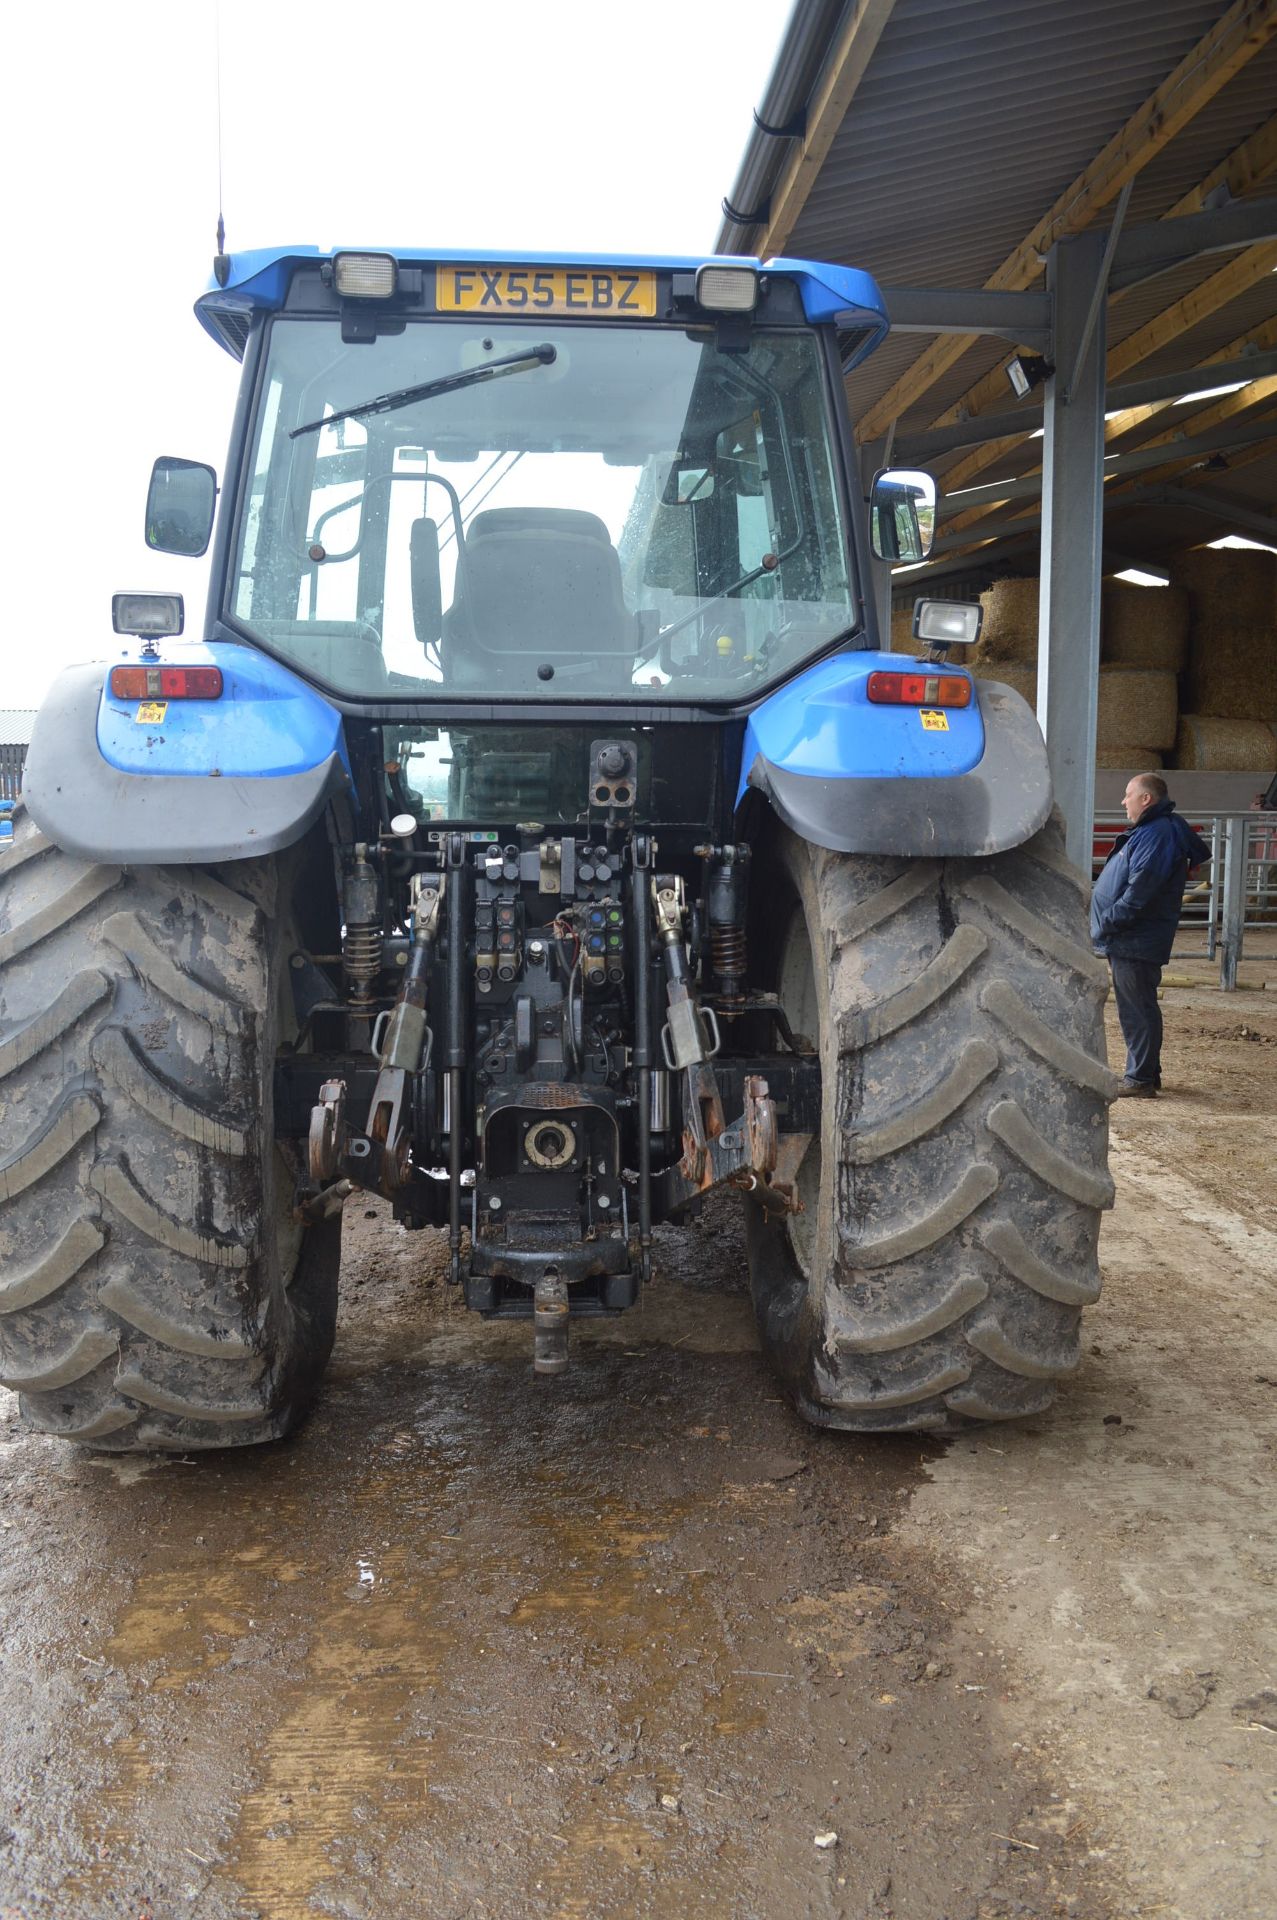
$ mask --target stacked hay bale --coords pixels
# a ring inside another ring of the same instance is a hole
[[[1159,768],[1175,740],[1178,712],[1177,675],[1184,665],[1187,647],[1188,599],[1183,589],[1137,585],[1108,578],[1102,583],[1100,688],[1097,721],[1097,767],[1150,771]]]
[[[907,652],[916,651],[916,643],[912,633],[913,613],[913,605],[912,600],[906,607],[893,607],[891,618],[890,650],[896,652]]]
[[[1110,582],[1105,587],[1097,720],[1097,766],[1149,770],[1160,767],[1176,736],[1177,710],[1176,673],[1184,657],[1188,597],[1182,593]],[[1039,580],[1034,577],[999,581],[981,598],[985,613],[980,642],[969,657],[976,672],[1014,687],[1031,706],[1036,704]]]
[[[1162,756],[1173,746],[1176,736],[1178,709],[1176,675],[1169,670],[1116,664],[1100,665],[1096,741],[1098,766],[1152,770],[1163,764]]]
[[[1037,576],[999,580],[981,595],[983,618],[979,642],[964,657],[977,675],[1011,686],[1032,707],[1036,705],[1039,598],[1040,583]]]
[[[1183,586],[1140,586],[1112,578],[1102,582],[1101,661],[1108,664],[1148,669],[1179,674],[1185,666],[1188,654],[1189,597]]]
[[[1271,773],[1277,770],[1277,723],[1256,720],[1221,718],[1186,713],[1180,718],[1174,753],[1174,766],[1185,770]]]
[[[1202,548],[1181,556],[1173,571],[1189,602],[1188,661],[1183,683],[1183,715],[1173,761],[1176,766],[1195,770],[1269,772],[1277,768],[1277,747],[1272,729],[1277,720],[1277,554],[1263,550]]]
[[[1040,582],[1036,576],[999,580],[981,595],[983,618],[980,640],[969,653],[973,665],[1010,662],[1035,666],[1037,656]]]

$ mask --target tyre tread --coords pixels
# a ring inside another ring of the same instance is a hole
[[[1114,1185],[1110,1175],[1083,1164],[1049,1143],[1016,1100],[1002,1100],[992,1107],[986,1118],[986,1126],[1005,1146],[1045,1184],[1053,1187],[1079,1204],[1099,1210],[1111,1208],[1114,1198]]]
[[[15,1153],[0,1162],[0,1200],[11,1200],[58,1167],[86,1135],[96,1129],[102,1117],[102,1106],[94,1096],[81,1090],[64,1096],[40,1127],[20,1144]]]
[[[61,930],[120,882],[121,874],[118,868],[96,865],[90,867],[53,897],[35,908],[0,936],[0,965],[7,965]]]
[[[0,1321],[5,1315],[39,1303],[53,1295],[79,1272],[80,1268],[105,1245],[105,1238],[94,1221],[79,1215],[69,1225],[54,1244],[28,1266],[0,1279]]]
[[[873,1269],[895,1264],[928,1248],[960,1226],[975,1210],[995,1192],[999,1182],[998,1169],[989,1162],[978,1162],[969,1167],[939,1203],[924,1214],[871,1241],[858,1240],[840,1225],[839,1234],[850,1267]]]
[[[985,985],[980,994],[980,1005],[994,1016],[1006,1030],[1049,1065],[1076,1084],[1101,1095],[1106,1101],[1115,1098],[1121,1078],[1092,1055],[1073,1045],[1035,1015],[1007,980],[998,978]]]
[[[1001,1064],[997,1049],[987,1042],[976,1038],[966,1044],[951,1071],[893,1118],[869,1132],[853,1130],[847,1140],[847,1158],[855,1164],[866,1164],[905,1149],[946,1122]]]
[[[0,1361],[0,1384],[11,1390],[26,1393],[60,1389],[77,1382],[96,1369],[119,1348],[119,1333],[104,1326],[83,1326],[67,1347],[45,1358],[42,1364],[23,1370],[6,1361]]]
[[[1039,1353],[1011,1339],[996,1318],[991,1317],[986,1320],[977,1319],[967,1328],[966,1337],[969,1344],[1004,1370],[1024,1378],[1039,1380],[1058,1378],[1075,1372],[1080,1362],[1080,1348],[1076,1336],[1057,1354]]]
[[[220,870],[92,867],[44,840],[19,805],[12,856],[0,870],[0,949],[7,959],[0,1027],[0,1379],[18,1391],[22,1418],[38,1431],[106,1450],[240,1445],[272,1438],[292,1427],[313,1396],[332,1343],[340,1220],[301,1230],[290,1219],[291,1184],[273,1144],[270,1101],[278,1022],[289,1017],[285,967],[296,940],[291,907],[298,877],[326,857],[319,843]]]
[[[873,1006],[851,1011],[842,1016],[839,1038],[842,1052],[860,1051],[918,1019],[955,986],[987,949],[987,937],[973,926],[960,926],[917,978],[907,986]]]
[[[124,1276],[113,1276],[100,1286],[97,1297],[120,1321],[178,1353],[218,1359],[253,1359],[256,1355],[256,1344],[241,1332],[212,1330],[189,1314],[182,1316],[163,1311]]]
[[[832,1338],[837,1347],[848,1353],[865,1353],[889,1351],[913,1345],[948,1328],[987,1298],[989,1286],[975,1275],[962,1275],[948,1293],[926,1304],[921,1311],[908,1312],[891,1321],[883,1311],[859,1314],[848,1303],[840,1303],[831,1322]]]
[[[961,884],[964,893],[1023,939],[1094,988],[1107,994],[1109,983],[1108,970],[1104,963],[1088,949],[1063,935],[1042,916],[1028,909],[991,876],[968,875]]]
[[[763,1339],[792,1385],[799,1408],[815,1423],[863,1430],[948,1430],[1039,1413],[1080,1362],[1079,1315],[1100,1293],[1096,1248],[1100,1212],[1114,1200],[1106,1164],[1107,1108],[1118,1080],[1103,1060],[1102,1002],[1108,971],[1084,944],[1080,883],[1053,823],[1027,845],[991,859],[901,864],[814,851],[788,832],[778,833],[780,859],[805,922],[814,969],[827,964],[827,992],[794,987],[805,1018],[819,1010],[825,1102],[818,1170],[820,1216],[798,1245],[754,1207],[749,1214],[751,1278]],[[776,950],[792,954],[791,935]]]
[[[841,1402],[843,1409],[852,1412],[870,1412],[915,1406],[944,1394],[967,1381],[970,1376],[970,1368],[959,1362],[947,1361],[927,1375],[900,1383],[883,1384],[861,1394],[849,1393]]]
[[[102,928],[103,936],[141,973],[147,977],[178,1005],[202,1018],[215,1028],[227,1027],[242,1011],[242,1005],[231,993],[195,977],[166,954],[137,913],[122,911],[110,916]]]
[[[260,1420],[263,1412],[262,1401],[256,1395],[244,1401],[218,1402],[176,1392],[148,1378],[138,1370],[120,1371],[116,1381],[117,1390],[127,1398],[154,1410],[182,1420],[234,1424]]]
[[[1093,1304],[1100,1296],[1100,1284],[1080,1281],[1055,1269],[1030,1248],[1012,1222],[1006,1219],[996,1219],[981,1229],[981,1240],[1009,1275],[1044,1298],[1064,1304],[1077,1306]]]
[[[184,1097],[144,1058],[130,1036],[118,1026],[105,1026],[96,1033],[91,1050],[92,1063],[153,1118],[173,1132],[219,1153],[242,1158],[248,1150],[249,1136],[245,1126],[233,1124]]]
[[[6,1078],[62,1037],[80,1018],[111,994],[111,982],[98,969],[84,969],[61,991],[50,1006],[0,1043],[0,1079]]]
[[[190,1228],[150,1200],[122,1161],[100,1161],[91,1172],[91,1185],[124,1219],[157,1244],[186,1259],[217,1267],[246,1268],[252,1259],[252,1246],[245,1241],[202,1234]]]

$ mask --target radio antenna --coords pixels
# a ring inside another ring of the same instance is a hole
[[[220,0],[214,2],[217,137],[217,192],[218,210],[216,232],[216,252],[213,263],[214,274],[219,286],[225,286],[229,278],[231,261],[225,250],[225,226],[223,214],[222,94],[221,85],[222,68],[221,57],[221,13]]]

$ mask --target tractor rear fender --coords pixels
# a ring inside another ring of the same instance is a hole
[[[738,806],[751,788],[763,794],[781,821],[804,840],[831,851],[907,857],[968,857],[994,854],[1022,844],[1039,831],[1050,815],[1052,794],[1045,744],[1034,713],[1018,693],[994,681],[973,680],[976,698],[967,708],[926,709],[870,703],[865,687],[871,672],[917,671],[916,665],[897,654],[858,652],[829,657],[762,703],[750,717],[744,740]]]
[[[78,664],[59,676],[36,717],[23,776],[24,797],[35,823],[57,846],[85,858],[123,864],[223,862],[273,853],[298,841],[332,797],[351,786],[340,713],[282,665],[246,646],[182,646],[179,664],[221,667],[224,691],[218,699],[147,701],[117,699],[106,685],[109,663]],[[148,664],[130,650],[125,663]]]

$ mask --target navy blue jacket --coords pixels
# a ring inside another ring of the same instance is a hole
[[[1176,812],[1169,797],[1150,808],[1136,825],[1121,834],[1095,883],[1091,903],[1091,938],[1096,952],[1119,958],[1144,960],[1163,966],[1170,958],[1189,869],[1211,859],[1210,849]]]

